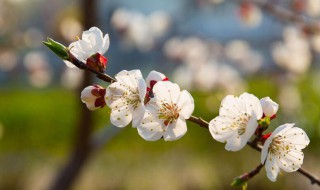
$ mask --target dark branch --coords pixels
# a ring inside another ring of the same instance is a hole
[[[116,81],[117,80],[113,78],[108,75],[101,73],[90,68],[84,63],[78,60],[73,56],[68,60],[76,66],[81,69],[87,70],[97,75],[98,78],[106,82],[107,82],[111,83]],[[209,127],[209,122],[206,121],[200,117],[192,116],[187,120],[196,124],[197,124],[201,127],[208,129]],[[297,171],[306,177],[311,181],[311,184],[316,184],[320,186],[320,180],[315,177],[305,170],[301,168]],[[247,142],[247,145],[254,149],[258,151],[261,151],[262,149],[260,146],[255,143],[251,142]],[[257,174],[253,172],[259,172],[262,166],[259,165],[255,170],[251,171],[253,174],[251,175],[255,175]]]
[[[69,52],[69,57],[68,61],[70,62],[80,69],[87,70],[91,72],[92,73],[96,74],[96,77],[106,82],[111,83],[115,82],[116,80],[116,79],[104,73],[102,73],[93,69],[86,64],[79,60],[69,51],[68,54]]]

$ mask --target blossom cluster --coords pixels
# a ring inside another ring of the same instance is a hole
[[[287,172],[297,171],[302,165],[304,156],[302,149],[306,147],[310,142],[305,132],[291,123],[287,123],[280,126],[273,132],[262,136],[262,132],[266,130],[270,124],[270,120],[274,119],[278,110],[279,105],[268,97],[263,98],[259,100],[256,96],[248,93],[243,93],[238,97],[230,95],[226,96],[222,101],[219,112],[219,116],[210,121],[209,126],[210,132],[214,139],[220,142],[226,142],[225,149],[231,151],[238,151],[243,148],[252,137],[254,135],[259,138],[258,140],[263,144],[261,158],[261,163],[265,165],[267,176],[271,181],[275,182],[280,170]]]
[[[124,127],[132,123],[132,127],[137,128],[138,134],[144,139],[150,141],[155,141],[163,138],[166,141],[176,140],[182,137],[187,131],[186,121],[190,118],[194,110],[194,102],[193,98],[189,92],[185,90],[181,90],[178,84],[173,83],[162,73],[155,71],[151,71],[145,80],[140,70],[123,70],[116,75],[115,80],[106,88],[97,85],[86,87],[81,94],[81,99],[91,111],[107,106],[111,109],[110,120],[112,124],[118,127]],[[304,155],[302,151],[310,142],[305,132],[291,123],[287,123],[276,128],[274,132],[267,134],[263,134],[269,127],[271,122],[276,116],[279,106],[278,104],[268,97],[263,98],[259,100],[255,95],[247,93],[243,93],[239,97],[232,95],[227,95],[222,101],[219,111],[219,115],[209,122],[209,130],[213,138],[219,142],[226,143],[225,149],[229,151],[239,151],[249,142],[254,142],[262,146],[261,163],[265,165],[267,176],[271,181],[275,181],[280,171],[291,172],[296,171],[302,166]],[[78,59],[97,71],[101,71],[104,62],[99,59],[91,59],[97,55],[105,53],[109,46],[109,39],[107,34],[103,39],[102,32],[97,28],[92,28],[81,36],[83,39],[72,43],[69,47],[72,54]],[[100,67],[95,67],[95,62]]]

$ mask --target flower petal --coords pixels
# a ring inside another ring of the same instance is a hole
[[[238,131],[236,131],[229,127],[226,127],[231,124],[225,119],[229,120],[223,116],[217,116],[217,117],[211,120],[209,124],[209,128],[210,132],[214,139],[218,141],[223,143],[226,142],[227,139],[232,137]],[[232,122],[232,121],[233,120],[229,121]]]
[[[241,100],[237,97],[232,95],[228,95],[222,100],[221,105],[219,111],[219,115],[227,117],[232,118],[236,117],[239,113],[240,114],[246,110],[246,107],[243,100]]]
[[[277,164],[277,162],[275,158],[273,156],[269,155],[266,160],[265,167],[265,169],[267,173],[267,177],[273,182],[275,182],[279,172],[279,168]]]
[[[132,70],[130,71],[124,70],[120,72],[115,76],[115,77],[119,83],[124,84],[132,88],[136,88],[138,86],[137,81],[140,79],[142,79],[142,75],[140,70]]]
[[[147,86],[150,88],[151,88],[150,82],[153,81],[161,81],[167,77],[163,74],[159,72],[155,71],[151,71],[146,79]]]
[[[184,119],[189,119],[194,110],[194,100],[190,93],[188,91],[184,90],[180,93],[180,95],[177,104],[177,106],[181,109],[179,113],[179,117],[182,117]]]
[[[176,103],[179,97],[180,93],[180,87],[176,84],[169,81],[160,81],[156,83],[153,89],[154,94],[154,98],[155,98],[158,100],[163,100]]]
[[[243,100],[244,100],[247,108],[247,113],[252,114],[252,112],[254,112],[258,120],[262,118],[263,113],[262,111],[262,107],[260,101],[257,97],[252,94],[245,92],[238,97]]]
[[[234,133],[232,137],[228,139],[227,139],[225,147],[226,150],[231,151],[238,151],[243,148],[246,144],[247,143],[247,139],[241,137],[238,133]]]
[[[103,54],[107,53],[106,52],[109,48],[110,43],[109,36],[110,35],[106,34],[103,39],[103,42],[102,47],[99,51],[99,53],[103,55]]]
[[[132,114],[130,109],[127,106],[123,106],[117,109],[112,109],[110,117],[110,120],[112,124],[118,127],[124,127],[128,125],[132,120]]]
[[[135,108],[132,115],[133,115],[132,126],[135,128],[140,124],[142,119],[143,119],[145,112],[145,106],[142,104],[141,104],[136,107],[138,108]]]
[[[82,40],[85,41],[90,44],[91,48],[92,48],[91,51],[93,53],[98,53],[101,48],[102,48],[103,42],[103,34],[101,30],[99,28],[95,27],[91,27],[88,31],[84,31],[82,35]]]
[[[138,132],[141,137],[146,140],[151,141],[155,141],[160,139],[163,135],[163,130],[161,126],[161,125],[153,115],[147,112],[139,125],[137,125]]]
[[[187,131],[187,127],[186,122],[184,119],[179,118],[173,123],[168,125],[167,128],[163,134],[164,140],[167,141],[171,141],[179,139],[183,136],[184,136]]]

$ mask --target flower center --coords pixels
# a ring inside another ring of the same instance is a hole
[[[268,150],[270,154],[277,155],[282,153],[280,152],[287,154],[290,150],[292,147],[292,143],[284,141],[283,140],[284,138],[280,135],[278,136],[277,136],[273,138]]]
[[[164,124],[167,125],[172,123],[176,121],[179,116],[179,113],[181,109],[179,109],[177,105],[171,102],[172,103],[163,103],[161,104],[161,108],[159,110],[159,116],[158,114],[159,119],[160,119],[164,120]]]
[[[124,93],[125,100],[127,104],[127,105],[131,105],[134,108],[132,109],[136,109],[141,101],[139,95],[138,89],[134,90],[129,90],[129,91]]]
[[[225,130],[229,128],[229,129],[231,128],[233,130],[237,130],[239,135],[243,135],[246,131],[247,124],[251,117],[249,114],[245,113],[240,113],[242,114],[237,115],[233,120],[231,124],[221,129],[224,130]]]

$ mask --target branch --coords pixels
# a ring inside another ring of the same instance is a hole
[[[115,82],[116,80],[116,79],[104,73],[102,73],[93,69],[86,64],[79,60],[69,51],[68,50],[69,58],[70,59],[66,60],[70,62],[80,69],[87,70],[91,72],[92,73],[96,74],[96,77],[106,82],[111,83]]]
[[[310,180],[311,184],[316,184],[320,186],[320,180],[314,176],[304,169],[302,168],[296,171],[298,172],[306,177]],[[209,129],[208,128],[208,122],[199,117],[191,116],[188,120],[194,123],[199,125],[201,127]],[[247,145],[256,150],[260,152],[261,152],[262,149],[261,146],[258,145],[254,143],[249,141],[248,143],[247,141]]]
[[[84,63],[78,60],[69,52],[71,58],[68,60],[76,66],[81,69],[87,70],[95,74],[100,79],[106,82],[107,82],[111,83],[116,81],[117,80],[108,75],[103,73],[101,73],[90,68]],[[209,129],[209,122],[206,121],[200,117],[192,116],[190,116],[189,121],[194,123],[204,128]],[[320,186],[320,180],[315,177],[304,169],[300,168],[298,172],[308,178],[311,182],[311,184],[316,184]],[[101,138],[103,140],[99,141],[98,139],[91,141],[98,146],[101,146],[101,144],[109,139],[107,132],[103,134]],[[254,149],[260,152],[262,148],[255,143],[251,142],[247,142],[247,145]],[[261,169],[259,165],[254,171],[253,169],[253,174],[256,170]],[[104,142],[103,138],[104,139],[106,140]],[[114,132],[117,133],[117,131]]]

